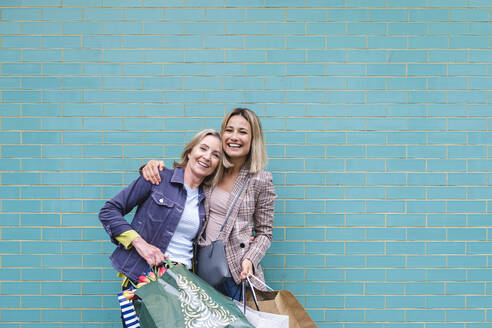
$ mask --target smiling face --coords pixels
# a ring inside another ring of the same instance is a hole
[[[251,148],[252,133],[251,135],[251,127],[248,121],[242,115],[235,115],[230,117],[222,132],[222,145],[225,152],[229,157],[232,162],[245,162]]]
[[[191,170],[194,175],[202,179],[214,173],[220,161],[221,157],[221,143],[220,139],[212,135],[208,135],[192,148],[191,152],[187,155],[188,159],[187,168]]]

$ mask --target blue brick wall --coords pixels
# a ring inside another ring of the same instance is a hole
[[[269,157],[277,192],[273,244],[263,262],[270,285],[292,290],[317,323],[322,328],[480,328],[491,327],[492,287],[490,224],[492,125],[490,100],[492,85],[492,4],[484,0],[202,0],[2,0],[0,4],[0,328],[32,328],[119,327],[119,318],[115,294],[120,285],[107,257],[113,248],[96,217],[101,204],[137,176],[136,169],[150,158],[164,158],[169,166],[195,131],[208,127],[218,128],[223,114],[238,105],[250,107],[260,115],[265,129]]]

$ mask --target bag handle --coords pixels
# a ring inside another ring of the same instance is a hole
[[[261,280],[257,277],[253,275],[250,276],[253,278],[263,286],[270,291],[274,291],[274,289],[269,286],[263,281]],[[253,286],[254,288],[254,285],[250,282],[249,277],[247,277],[249,284]]]
[[[245,296],[246,292],[246,281],[243,280],[241,284],[242,292],[243,311],[244,315],[246,312],[246,307],[247,309]],[[257,299],[256,294],[254,290],[254,287],[250,282],[249,278],[246,278],[248,282],[249,287],[252,293],[254,302],[257,310],[260,311],[259,308]]]

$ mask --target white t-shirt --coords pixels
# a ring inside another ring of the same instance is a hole
[[[169,257],[170,260],[182,263],[191,268],[191,260],[193,256],[193,241],[197,235],[200,224],[198,194],[198,188],[192,189],[184,183],[187,194],[186,200],[182,215],[176,229],[165,253],[165,255]]]

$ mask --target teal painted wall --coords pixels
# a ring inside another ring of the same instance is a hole
[[[0,328],[32,328],[119,327],[115,294],[120,284],[107,258],[113,248],[96,217],[101,204],[137,176],[136,169],[150,158],[164,158],[168,166],[195,132],[206,127],[218,128],[222,115],[239,104],[253,109],[262,117],[277,194],[274,241],[263,263],[271,286],[293,290],[321,328],[484,328],[492,326],[491,213],[492,124],[490,99],[492,87],[491,2],[481,0],[95,0],[1,0],[0,5],[0,94],[1,98],[0,165]]]

